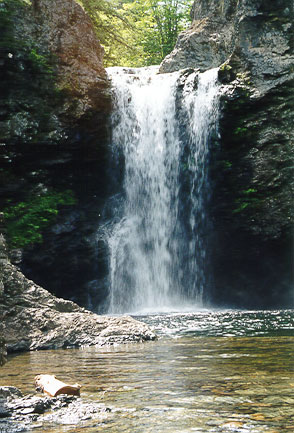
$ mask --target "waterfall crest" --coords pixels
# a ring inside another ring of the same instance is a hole
[[[205,244],[199,232],[205,216],[203,193],[206,187],[208,150],[210,137],[217,125],[217,71],[209,71],[203,74],[193,73],[186,79],[179,98],[180,73],[166,74],[158,74],[156,67],[135,69],[109,68],[115,94],[115,108],[112,120],[113,124],[112,147],[114,157],[119,152],[123,155],[124,165],[123,196],[119,217],[109,233],[108,242],[110,250],[110,279],[109,312],[114,313],[176,309],[192,303],[201,307],[205,282],[204,268],[205,256]],[[186,188],[181,184],[186,177]]]

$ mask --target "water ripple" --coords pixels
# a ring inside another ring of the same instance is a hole
[[[226,337],[242,336],[246,337],[255,336],[294,336],[294,310],[256,311],[228,310],[201,310],[196,312],[160,314],[135,316],[138,320],[145,321],[160,337],[165,336],[169,336],[174,338],[185,335],[190,336],[212,336],[217,337],[221,336]]]

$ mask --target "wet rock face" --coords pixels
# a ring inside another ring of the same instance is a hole
[[[7,354],[4,333],[3,314],[4,316],[3,306],[4,288],[3,275],[0,275],[0,367],[5,364],[6,360],[6,356]],[[2,231],[2,227],[3,219],[1,212],[0,215],[0,269],[3,265],[5,266],[7,258],[7,252],[6,245],[4,237],[1,232]]]
[[[210,163],[210,174],[212,194],[209,209],[214,228],[210,241],[210,258],[214,283],[213,301],[219,305],[234,305],[239,307],[260,308],[293,306],[293,279],[292,262],[294,211],[293,213],[294,175],[293,171],[294,151],[293,115],[294,79],[293,1],[287,0],[271,2],[263,0],[203,0],[194,2],[192,13],[193,22],[190,29],[180,35],[174,50],[162,63],[161,71],[166,72],[189,67],[198,68],[202,71],[220,66],[219,78],[221,82],[221,115],[219,127],[220,137],[218,144],[213,146]]]
[[[5,341],[4,336],[4,332],[3,325],[1,325],[0,334],[0,367],[5,364],[6,360],[6,353],[7,355]],[[1,321],[3,316],[1,313]]]
[[[250,84],[243,83],[233,84],[233,94],[230,94],[228,85],[223,86],[222,107],[222,116],[220,120],[220,143],[213,153],[210,166],[213,189],[210,208],[214,229],[214,238],[212,248],[212,259],[215,281],[214,301],[218,304],[232,304],[239,307],[256,308],[292,307],[294,303],[293,294],[293,268],[291,264],[293,251],[293,227],[294,221],[293,204],[294,184],[293,180],[294,142],[292,126],[294,119],[294,113],[290,107],[293,103],[293,81],[291,80],[268,91],[262,96],[254,96],[256,89]]]

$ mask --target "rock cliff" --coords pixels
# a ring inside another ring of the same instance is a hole
[[[96,254],[94,239],[97,222],[97,215],[106,190],[108,118],[111,106],[109,83],[103,65],[103,48],[99,43],[90,20],[80,5],[73,0],[37,0],[30,2],[22,0],[4,0],[0,8],[0,22],[3,33],[0,42],[1,57],[0,66],[1,79],[0,84],[1,99],[0,104],[0,130],[1,140],[0,153],[1,163],[0,176],[1,208],[11,213],[11,207],[30,202],[38,197],[44,199],[68,192],[75,197],[75,204],[60,207],[54,221],[42,230],[42,246],[38,243],[14,243],[11,257],[27,275],[54,292],[69,298],[75,297],[74,292],[78,286],[83,298],[86,283],[93,278]],[[43,213],[43,219],[48,217]]]
[[[294,183],[293,179],[294,135],[293,131],[294,111],[294,26],[293,2],[289,0],[270,2],[263,0],[201,0],[194,3],[192,14],[193,22],[191,28],[179,36],[175,49],[162,63],[160,72],[168,72],[184,68],[198,68],[202,71],[216,67],[220,67],[219,78],[222,84],[221,93],[221,117],[219,126],[220,136],[219,142],[212,147],[210,174],[212,195],[210,203],[210,215],[213,222],[213,232],[210,236],[211,266],[214,279],[213,301],[219,305],[234,305],[244,307],[294,306],[293,285],[293,203]]]
[[[6,128],[5,136],[7,143],[17,143],[16,138],[29,141],[54,142],[54,125],[64,129],[68,122],[71,127],[80,121],[83,116],[89,117],[90,113],[95,113],[97,124],[97,115],[105,114],[110,108],[109,82],[103,64],[104,49],[99,43],[90,19],[79,4],[73,0],[34,0],[30,3],[23,0],[3,1],[0,12],[0,17],[4,35],[1,41],[1,72],[8,88],[2,101],[3,119],[2,129]],[[52,114],[50,108],[54,109],[54,113],[57,119],[47,119],[47,125],[41,124],[41,119],[35,111],[35,118],[31,119],[30,112],[38,102],[35,88],[31,88],[30,80],[36,80],[39,85],[38,92],[47,91],[44,95],[42,108],[48,115]],[[30,94],[26,90],[18,88],[26,83]],[[52,107],[50,99],[55,99],[56,104]],[[6,110],[18,116],[10,117]],[[57,139],[61,137],[55,134]],[[37,129],[44,131],[33,131]]]

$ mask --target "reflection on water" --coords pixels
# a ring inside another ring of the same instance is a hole
[[[272,336],[277,335],[281,336],[294,335],[294,319],[293,310],[257,311],[223,310],[206,310],[204,309],[197,312],[178,313],[137,316],[136,318],[149,324],[158,335],[168,335],[177,337],[182,335],[197,336]]]
[[[260,433],[285,433],[294,431],[294,367],[293,360],[294,338],[293,325],[294,311],[286,312],[238,313],[235,327],[232,313],[227,335],[240,326],[252,332],[254,320],[260,321],[258,327],[268,336],[213,336],[212,327],[206,316],[208,338],[204,332],[198,337],[197,315],[178,316],[174,315],[144,318],[160,330],[162,338],[155,342],[105,348],[91,348],[35,352],[12,357],[0,371],[1,384],[18,386],[24,393],[33,392],[33,377],[39,373],[51,373],[66,381],[83,383],[82,396],[87,399],[99,401],[112,408],[105,420],[98,422],[94,419],[87,420],[76,426],[64,424],[56,426],[45,423],[33,431],[50,432],[79,432],[90,433],[106,431],[110,433],[126,432],[131,433],[225,432]],[[177,334],[179,338],[170,338],[162,333],[169,323],[179,323]],[[270,323],[284,325],[270,336]],[[212,313],[211,322],[224,321]],[[189,325],[197,329],[189,333]],[[285,336],[282,332],[285,325]]]

